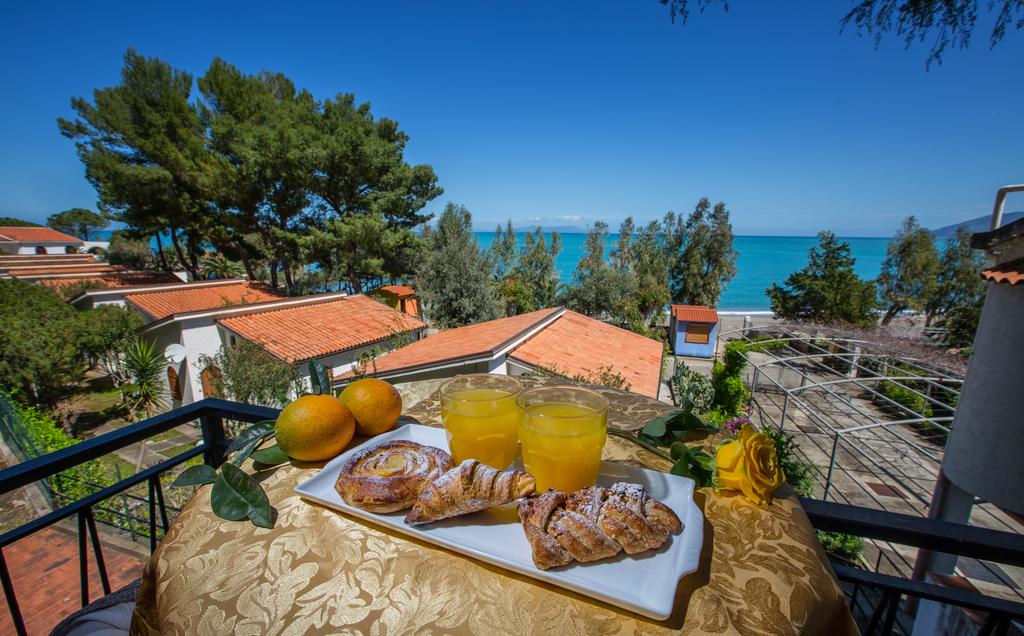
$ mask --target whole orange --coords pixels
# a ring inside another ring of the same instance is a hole
[[[290,403],[281,411],[275,426],[276,439],[279,446],[289,457],[302,461],[321,461],[333,458],[342,452],[352,439],[356,425],[354,417],[347,407],[336,398],[330,395],[303,395]]]
[[[377,435],[393,428],[402,412],[402,399],[398,391],[387,382],[373,378],[362,378],[348,385],[337,398],[354,414],[358,434],[366,436]]]

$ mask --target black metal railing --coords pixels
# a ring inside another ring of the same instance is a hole
[[[0,471],[0,494],[21,488],[186,423],[199,420],[203,441],[198,446],[75,501],[0,535],[0,581],[17,634],[27,634],[3,550],[16,541],[73,516],[77,518],[79,562],[82,605],[89,604],[88,551],[90,544],[104,594],[112,592],[93,513],[100,503],[144,482],[148,485],[148,520],[151,553],[156,549],[159,528],[166,532],[170,521],[159,476],[168,470],[202,454],[205,463],[216,467],[223,463],[228,442],[223,421],[251,422],[276,418],[279,410],[212,399],[205,399]],[[802,498],[801,503],[815,529],[842,532],[862,537],[1016,566],[1024,566],[1024,536],[982,528],[830,502]],[[832,565],[838,579],[850,588],[851,606],[860,598],[872,597],[872,605],[862,628],[865,634],[895,632],[901,599],[908,598],[936,601],[987,614],[979,634],[1006,634],[1013,621],[1024,620],[1024,604],[988,596],[981,593],[888,575],[837,563]]]
[[[1024,535],[915,516],[817,500],[802,498],[801,503],[813,526],[818,530],[835,531],[871,539],[1014,566],[1024,566]],[[890,634],[897,630],[900,605],[903,598],[933,601],[987,614],[978,631],[980,635],[1008,633],[1011,622],[1024,620],[1024,603],[988,596],[977,592],[865,570],[833,562],[833,569],[839,581],[848,583],[851,608],[855,607],[859,595],[866,590],[873,594],[873,603],[861,627],[865,636],[876,633]]]
[[[0,535],[0,586],[3,590],[16,632],[21,636],[27,633],[4,554],[5,547],[36,532],[73,516],[77,517],[81,597],[83,606],[89,603],[88,545],[91,545],[102,588],[105,594],[112,592],[93,513],[104,501],[138,485],[148,484],[148,517],[150,552],[156,551],[159,524],[166,533],[170,521],[160,479],[161,474],[199,455],[211,466],[219,466],[223,461],[228,442],[225,435],[224,420],[254,422],[277,417],[278,409],[241,404],[219,399],[205,399],[199,402],[156,416],[57,451],[45,454],[0,471],[0,495],[48,479],[61,472],[182,425],[199,419],[203,442],[195,447],[77,500],[56,508],[51,512]]]

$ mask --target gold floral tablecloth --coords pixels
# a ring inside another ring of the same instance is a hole
[[[659,622],[409,538],[302,500],[292,489],[319,469],[322,464],[301,464],[257,473],[278,516],[273,530],[219,519],[210,511],[210,486],[203,486],[181,512],[145,569],[132,625],[134,634],[233,634],[246,635],[350,633],[381,635],[433,633],[584,634],[853,634],[857,632],[840,589],[797,498],[785,486],[771,506],[759,507],[738,496],[699,489],[696,498],[705,518],[705,540],[700,569],[678,582],[674,614]],[[612,389],[599,389],[610,398],[609,426],[632,431],[672,407],[645,397]],[[667,471],[668,462],[627,441],[609,435],[604,458]],[[407,410],[405,418],[440,427],[436,395]]]

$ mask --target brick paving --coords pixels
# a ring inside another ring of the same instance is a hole
[[[77,533],[52,525],[3,549],[13,581],[16,596],[29,634],[47,634],[62,619],[82,606],[81,600],[78,544]],[[119,589],[140,577],[146,558],[104,542],[102,549],[112,591]],[[88,555],[90,603],[104,596],[90,544]],[[0,615],[0,634],[13,634],[14,630],[12,619],[6,608]]]

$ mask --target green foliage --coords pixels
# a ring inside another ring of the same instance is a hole
[[[792,437],[782,431],[770,426],[766,426],[759,430],[774,443],[778,461],[787,481],[798,495],[805,497],[813,496],[815,478],[813,468],[797,456],[797,446]]]
[[[721,361],[714,364],[712,375],[712,384],[714,391],[714,406],[730,416],[739,415],[750,396],[750,391],[743,382],[742,374],[747,362],[745,354],[749,349],[748,345],[741,341],[732,341],[726,344]]]
[[[837,556],[852,562],[857,562],[863,554],[865,544],[863,539],[857,536],[839,532],[827,531],[817,531],[817,537],[823,548],[828,553]]]
[[[887,307],[881,322],[882,326],[888,324],[897,313],[907,309],[924,310],[929,300],[936,292],[939,269],[939,255],[929,231],[918,224],[914,216],[909,216],[889,242],[886,257],[882,264],[881,272],[877,280],[881,300]]]
[[[149,243],[143,240],[134,240],[122,231],[116,231],[112,234],[106,256],[107,261],[114,265],[120,265],[139,270],[151,269],[156,267],[156,258]]]
[[[163,375],[166,364],[162,353],[156,346],[154,341],[141,338],[134,338],[123,351],[122,362],[129,382],[119,387],[125,404],[133,416],[137,417],[141,413],[148,417],[164,406]]]
[[[311,360],[308,365],[310,378],[310,392],[314,394],[320,394],[333,395],[333,385],[330,372],[321,362],[315,360]]]
[[[689,368],[684,363],[679,363],[675,371],[673,378],[678,402],[680,407],[684,409],[690,409],[697,413],[703,414],[711,408],[714,402],[714,387],[710,379],[706,376]]]
[[[969,347],[973,342],[985,294],[985,282],[979,275],[986,262],[970,247],[970,232],[964,228],[959,228],[955,238],[947,241],[942,253],[937,283],[926,307],[928,325],[937,318],[947,330],[944,340],[947,346],[960,348]]]
[[[39,224],[16,218],[12,217],[0,217],[0,227],[40,227]]]
[[[671,259],[669,274],[672,303],[716,306],[723,290],[736,273],[735,262],[738,254],[733,247],[733,235],[728,211],[723,201],[711,208],[708,198],[702,198],[695,207],[693,212],[684,220],[681,214],[677,216],[673,213],[667,214],[664,223],[668,253]]]
[[[491,281],[489,264],[481,252],[477,241],[471,230],[472,225],[471,214],[465,207],[449,203],[438,220],[436,229],[425,230],[423,234],[429,248],[417,276],[417,289],[424,303],[425,312],[435,326],[442,328],[452,328],[493,319],[499,316],[499,306]]]
[[[300,373],[297,367],[275,357],[259,345],[242,339],[234,346],[222,349],[214,356],[201,356],[199,365],[204,368],[214,366],[220,369],[220,391],[226,398],[245,403],[270,406],[279,406],[287,402],[290,395],[300,393],[303,389]]]
[[[982,296],[971,302],[955,307],[948,311],[946,315],[945,326],[947,330],[944,341],[947,346],[961,348],[970,348],[973,344],[984,303],[984,297]]]
[[[265,420],[253,424],[239,433],[228,447],[227,454],[233,456],[217,470],[207,466],[189,467],[170,486],[181,487],[208,484],[212,483],[211,496],[211,508],[217,516],[230,521],[236,521],[248,518],[256,526],[270,528],[274,526],[275,517],[266,494],[259,482],[240,468],[246,459],[252,456],[255,461],[265,466],[278,465],[288,460],[287,456],[278,461],[283,454],[277,445],[259,451],[255,449],[274,433],[276,421]]]
[[[87,241],[95,237],[96,232],[109,226],[109,219],[103,214],[82,208],[74,208],[48,216],[47,225],[51,228],[77,237]]]
[[[855,27],[858,33],[870,35],[877,46],[888,33],[893,32],[904,40],[907,50],[916,42],[931,42],[931,49],[926,61],[926,69],[934,61],[941,64],[942,54],[949,45],[966,49],[976,25],[978,14],[987,13],[993,25],[989,45],[994,47],[1011,27],[1022,28],[1024,24],[1021,14],[1024,10],[1024,0],[992,0],[984,4],[978,0],[960,0],[956,2],[941,2],[917,0],[857,0],[840,21],[842,30],[849,26]],[[719,3],[727,12],[728,0],[658,0],[663,5],[668,5],[672,21],[686,22],[694,5],[702,12],[708,6]]]
[[[546,240],[541,228],[538,227],[534,233],[527,233],[517,259],[513,274],[527,292],[533,306],[537,309],[554,306],[559,283],[559,276],[556,266],[556,258],[561,249],[561,236],[556,232],[550,233],[550,243]]]
[[[719,428],[697,416],[692,410],[684,408],[653,419],[647,422],[637,436],[641,442],[652,447],[661,446],[669,448],[669,458],[674,462],[670,473],[694,479],[698,487],[711,486],[714,482],[716,469],[714,456],[701,449],[688,447],[684,442],[694,433],[714,433]]]
[[[422,240],[406,227],[389,224],[381,214],[363,214],[326,221],[324,230],[311,228],[308,234],[299,241],[312,261],[334,278],[346,281],[353,293],[362,293],[367,282],[389,278],[405,279],[412,276],[414,266],[421,256],[424,246]]]
[[[597,222],[588,231],[585,241],[586,253],[576,266],[573,283],[564,292],[559,302],[571,309],[592,317],[599,318],[606,317],[615,307],[620,307],[636,293],[636,283],[628,271],[613,268],[604,258],[605,244],[608,234],[608,225],[603,222]]]
[[[203,277],[209,279],[224,279],[237,278],[243,276],[245,272],[243,265],[239,262],[231,260],[222,253],[218,252],[212,252],[204,255],[201,260],[200,266]]]
[[[790,275],[783,286],[773,283],[767,291],[774,314],[784,319],[862,325],[873,325],[875,321],[874,310],[877,306],[876,289],[872,282],[859,279],[852,268],[856,260],[850,255],[849,244],[838,240],[830,230],[818,233],[819,244],[809,250],[809,262],[807,267]]]
[[[96,188],[102,209],[126,224],[134,237],[170,237],[170,258],[159,249],[162,265],[173,259],[196,279],[205,275],[201,257],[211,244],[228,259],[241,262],[247,274],[264,273],[276,288],[282,275],[288,292],[297,293],[296,279],[309,263],[300,243],[313,229],[344,238],[352,234],[353,227],[331,228],[331,221],[351,222],[358,217],[383,218],[389,229],[409,229],[431,218],[420,210],[441,192],[431,166],[408,164],[403,156],[408,137],[393,120],[373,117],[369,104],[358,104],[350,93],[319,101],[278,72],[247,75],[218,58],[198,81],[199,99],[192,95],[193,77],[160,60],[127,51],[120,84],[94,91],[93,100],[73,99],[74,119],[58,121],[62,134],[74,140],[90,181]],[[405,248],[386,255],[381,266],[390,279],[406,275],[415,259]],[[369,242],[358,246],[374,263],[382,242],[376,234],[356,233]],[[352,285],[347,267],[335,267],[330,272]]]
[[[75,340],[79,322],[79,314],[50,289],[15,279],[0,280],[0,352],[0,384],[45,401],[52,399],[67,385],[79,379],[84,369],[84,358]]]

